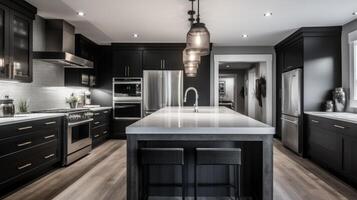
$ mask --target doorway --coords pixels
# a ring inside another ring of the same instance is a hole
[[[261,54],[257,55],[214,55],[214,81],[213,83],[214,87],[213,98],[215,106],[226,106],[238,112],[267,124],[272,125],[273,119],[273,98],[272,55]]]

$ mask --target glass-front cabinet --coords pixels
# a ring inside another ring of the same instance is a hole
[[[32,47],[32,31],[31,29],[32,25],[32,21],[18,13],[14,12],[11,17],[10,38],[12,38],[12,46],[11,44],[10,49],[12,56],[11,61],[11,66],[12,70],[11,74],[13,79],[21,81],[32,82],[32,61],[31,57]]]
[[[0,79],[8,79],[9,77],[9,69],[7,53],[8,51],[8,42],[7,35],[8,35],[6,31],[9,31],[4,27],[7,27],[7,23],[8,21],[6,20],[9,15],[8,13],[8,9],[5,7],[1,5],[0,6]]]
[[[24,8],[20,11],[15,10],[16,8],[13,3],[0,2],[0,80],[13,80],[23,82],[32,82],[32,22],[36,12],[36,8],[32,7],[28,3],[24,2]],[[29,11],[25,9],[30,9],[32,14],[28,14],[29,12],[22,14],[22,10]],[[17,6],[21,4],[16,4]]]

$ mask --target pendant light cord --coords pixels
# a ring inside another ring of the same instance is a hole
[[[199,23],[200,23],[200,0],[198,0],[197,5],[197,17],[196,22]]]

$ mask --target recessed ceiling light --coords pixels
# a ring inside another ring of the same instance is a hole
[[[80,10],[77,14],[77,15],[82,17],[83,15],[84,17],[85,13],[81,11]]]
[[[357,15],[357,11],[352,13],[353,15]]]
[[[139,34],[135,33],[133,33],[132,36],[134,38],[138,38],[139,36]]]
[[[263,14],[265,15],[263,16],[268,17],[273,15],[273,13],[271,12],[267,12]]]
[[[230,68],[230,65],[226,65],[226,68]]]
[[[247,34],[243,34],[242,37],[243,38],[248,38],[248,35]]]

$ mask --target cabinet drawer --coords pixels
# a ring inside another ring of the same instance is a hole
[[[313,116],[309,116],[309,122],[311,125],[312,126],[317,126],[324,129],[337,132],[342,134],[346,134],[348,135],[357,137],[356,131],[357,129],[357,125],[350,123],[338,120],[331,119],[320,117]]]
[[[17,136],[30,133],[35,131],[44,130],[49,130],[60,127],[61,125],[61,119],[63,118],[49,118],[51,119],[39,120],[32,121],[26,122],[13,124],[4,126],[0,126],[0,139]]]
[[[94,128],[104,125],[109,124],[110,119],[110,115],[111,111],[109,110],[105,110],[103,111],[94,112],[93,114],[95,116],[92,118],[94,118],[92,123],[92,127]]]
[[[0,185],[7,181],[15,178],[20,175],[30,171],[34,169],[44,163],[52,161],[58,158],[57,147],[57,140],[54,140],[47,143],[39,145],[29,149],[22,151],[0,158],[0,170],[7,173],[0,173]]]
[[[0,140],[0,157],[5,155],[11,153],[25,149],[35,146],[39,144],[45,143],[49,141],[55,140],[57,139],[59,134],[59,130],[57,129],[49,129],[47,130],[42,130],[22,135],[15,137],[8,138]]]
[[[100,137],[109,135],[109,126],[107,125],[103,125],[105,126],[100,126],[96,128],[93,128],[92,131],[92,137],[94,140]]]

